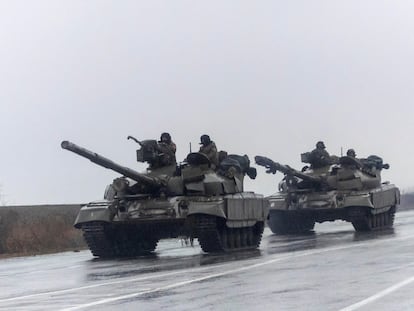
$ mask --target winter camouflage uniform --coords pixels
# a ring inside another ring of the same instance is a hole
[[[218,154],[216,146],[214,142],[210,140],[209,136],[207,135],[202,135],[200,139],[201,141],[200,145],[201,144],[199,152],[205,154],[209,159],[211,163],[212,168],[214,169],[218,166],[219,162]]]
[[[332,164],[331,158],[329,154],[325,149],[325,144],[321,141],[319,141],[316,145],[316,149],[315,149],[310,152],[309,161],[311,165],[311,168],[315,169],[323,167]]]
[[[166,166],[176,164],[176,155],[175,157],[176,150],[176,146],[174,142],[173,144],[171,137],[169,133],[165,132],[161,134],[160,141],[158,141],[157,148],[156,146],[157,151],[161,153],[160,161],[159,165],[162,166]]]

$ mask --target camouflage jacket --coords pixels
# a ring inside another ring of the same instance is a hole
[[[212,142],[206,146],[201,145],[199,152],[205,154],[209,159],[214,168],[218,166],[218,154],[216,146],[214,142]]]
[[[315,150],[311,151],[309,160],[312,167],[313,168],[319,168],[332,164],[331,158],[328,152],[324,149],[313,149]]]
[[[171,165],[176,163],[176,159],[175,155],[176,151],[176,147],[175,143],[171,142],[170,143],[158,142],[157,149],[162,155],[161,156],[161,166]]]

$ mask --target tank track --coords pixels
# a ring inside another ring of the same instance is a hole
[[[251,249],[258,248],[261,242],[264,226],[264,222],[257,222],[254,226],[238,228],[229,228],[222,219],[212,216],[202,215],[204,216],[197,216],[195,220],[195,227],[200,245],[203,251],[208,253],[215,252],[223,252],[247,249]]]
[[[93,256],[104,258],[123,257],[131,257],[148,254],[154,251],[158,242],[158,238],[150,237],[140,234],[140,232],[132,232],[135,230],[123,230],[120,228],[114,228],[110,225],[104,222],[90,222],[82,225],[83,236]]]
[[[289,215],[278,212],[274,212],[269,214],[268,225],[272,232],[276,234],[297,234],[306,233],[312,231],[315,225],[315,221],[307,217],[294,215]]]
[[[352,221],[352,225],[357,232],[363,232],[375,230],[379,230],[393,227],[395,216],[395,207],[392,207],[391,209],[385,212],[377,214],[373,214],[369,213],[362,218]]]

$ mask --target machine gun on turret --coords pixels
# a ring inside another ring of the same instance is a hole
[[[127,135],[127,140],[131,139],[132,140],[134,141],[141,146],[143,145],[143,143],[134,137],[130,135],[128,137]]]
[[[137,161],[142,163],[146,162],[150,165],[150,169],[160,168],[158,167],[166,166],[165,163],[168,162],[165,158],[167,155],[160,151],[159,145],[156,140],[143,140],[141,141],[130,135],[126,138],[129,140],[131,139],[141,146],[136,151]],[[177,163],[171,163],[174,167]]]

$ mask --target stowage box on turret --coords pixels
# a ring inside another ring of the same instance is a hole
[[[340,157],[336,164],[316,169],[312,169],[305,167],[303,171],[298,171],[286,165],[282,165],[262,156],[255,156],[256,163],[267,168],[267,173],[275,173],[279,171],[285,175],[279,186],[279,192],[273,196],[267,197],[270,203],[268,221],[269,226],[273,233],[281,234],[302,233],[312,230],[316,222],[343,220],[351,222],[356,231],[370,231],[376,229],[388,228],[393,226],[395,212],[400,200],[400,191],[395,185],[381,182],[381,170],[389,168],[389,164],[384,164],[381,158],[377,156],[371,156],[365,159],[358,159],[348,156]]]
[[[132,169],[119,165],[108,159],[68,141],[62,141],[62,147],[90,160],[96,164],[115,171],[124,176],[114,180],[105,191],[104,200],[92,202],[82,207],[75,222],[75,227],[82,230],[86,241],[93,255],[101,257],[120,257],[141,255],[155,251],[159,239],[182,237],[197,238],[202,249],[206,252],[218,252],[259,247],[268,210],[268,202],[262,195],[243,191],[243,179],[246,174],[254,178],[257,172],[251,167],[247,156],[231,155],[224,159],[217,170],[211,170],[208,158],[202,153],[190,153],[183,164],[177,167],[175,163],[167,166],[159,165],[162,154],[157,153],[154,140],[140,141],[141,149],[137,151],[138,161],[149,163],[149,169],[144,175]]]

